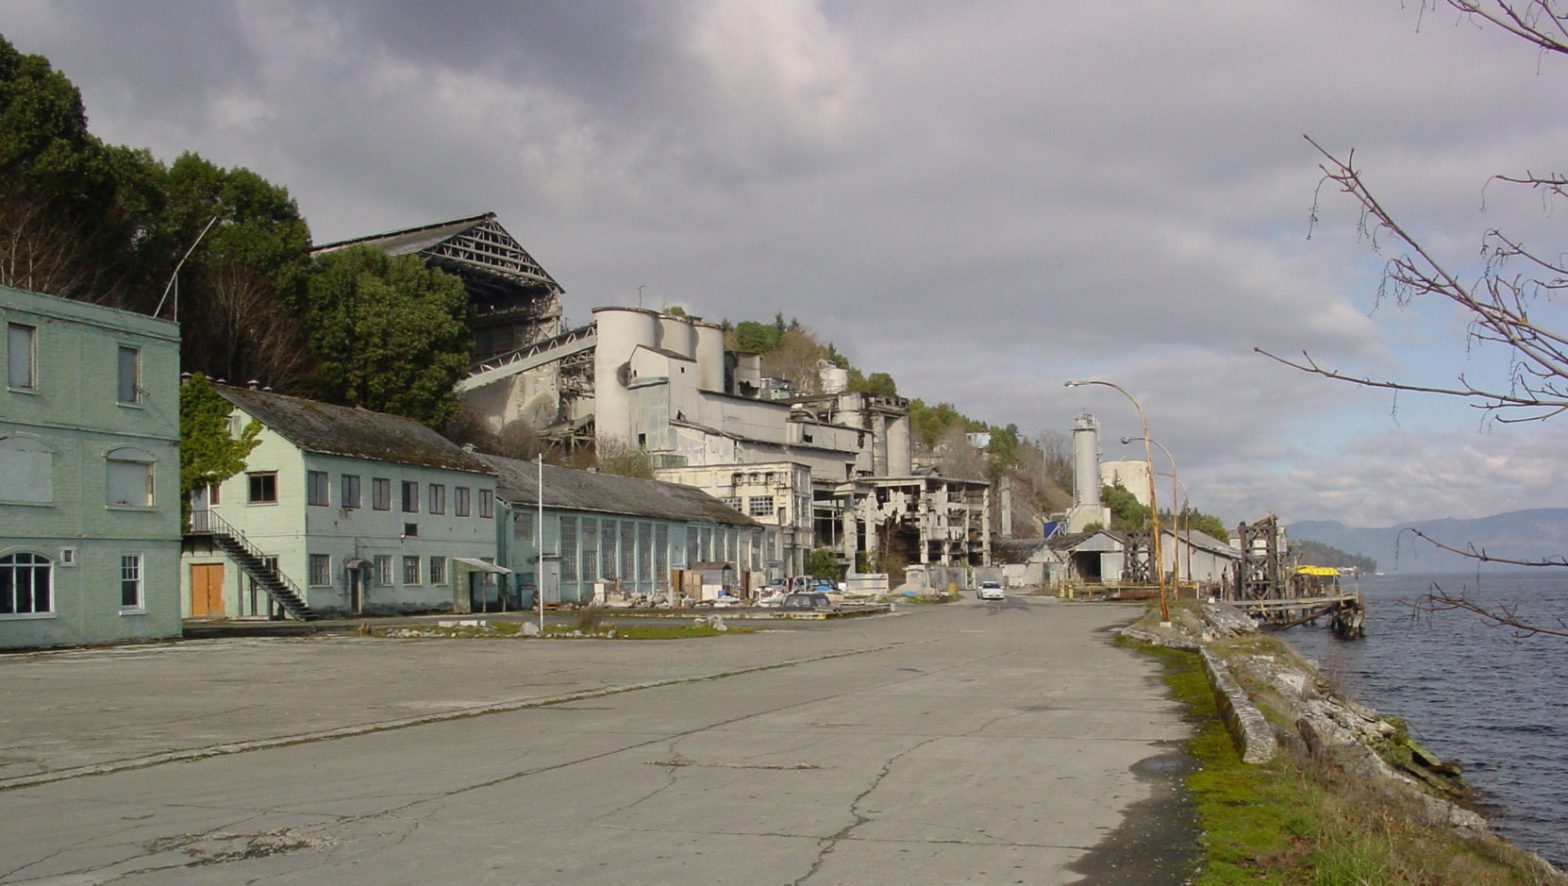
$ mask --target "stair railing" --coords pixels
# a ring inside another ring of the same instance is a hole
[[[260,569],[283,585],[298,601],[299,613],[294,613],[291,606],[283,599],[274,598],[284,608],[303,620],[313,613],[308,604],[305,592],[283,572],[275,567],[268,568],[264,565],[269,555],[256,546],[241,532],[209,508],[192,510],[190,523],[192,534],[204,534],[223,535],[229,538],[258,563]],[[262,587],[272,596],[271,590],[263,581]]]

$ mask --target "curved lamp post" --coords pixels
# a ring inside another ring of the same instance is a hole
[[[1129,436],[1121,437],[1121,442],[1126,445],[1138,440],[1142,440],[1147,444],[1152,444],[1162,450],[1167,457],[1171,465],[1172,490],[1170,503],[1173,510],[1173,524],[1178,520],[1186,520],[1186,514],[1177,510],[1179,500],[1177,492],[1179,482],[1178,478],[1176,461],[1168,448],[1157,440],[1146,437]],[[1178,597],[1180,593],[1180,557],[1178,552],[1173,558],[1173,565],[1174,577]],[[1177,525],[1172,526],[1174,532],[1181,532]]]
[[[1152,528],[1151,547],[1152,565],[1156,575],[1159,595],[1161,622],[1165,625],[1170,624],[1170,618],[1161,552],[1161,530],[1155,490],[1155,472],[1152,459],[1148,422],[1145,412],[1137,400],[1121,386],[1109,381],[1092,380],[1069,380],[1063,383],[1066,387],[1089,386],[1097,385],[1113,388],[1124,396],[1135,408],[1142,424]]]

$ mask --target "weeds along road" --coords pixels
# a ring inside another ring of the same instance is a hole
[[[1013,598],[1001,605],[965,602],[794,630],[686,641],[397,640],[354,638],[224,641],[0,657],[4,746],[0,769],[0,882],[175,882],[968,883],[1178,882],[1191,836],[1175,784],[1185,726],[1150,660],[1113,645],[1105,627],[1131,618],[1130,609]]]

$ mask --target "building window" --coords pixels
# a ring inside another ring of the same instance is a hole
[[[358,475],[345,475],[341,476],[340,502],[342,507],[346,509],[356,509],[361,507],[361,498],[360,479]]]
[[[429,485],[429,513],[434,514],[444,514],[446,506],[445,486],[441,484],[435,484],[433,483]]]
[[[308,504],[314,506],[327,506],[329,502],[329,480],[328,473],[324,471],[308,471],[307,476],[307,496]]]
[[[52,614],[52,585],[51,564],[49,560],[39,555],[30,553],[18,553],[0,557],[0,615]]]
[[[728,507],[739,512],[742,507],[742,499],[738,496],[725,496],[720,500]]]
[[[403,523],[403,537],[417,537],[419,534],[419,525],[416,523]]]
[[[377,585],[388,586],[392,585],[392,559],[390,555],[374,555],[374,580]]]
[[[457,516],[469,516],[470,512],[470,491],[468,487],[458,486],[454,488],[454,514]]]
[[[433,585],[446,585],[446,561],[445,557],[433,556],[429,558],[429,571],[430,583]]]
[[[24,436],[0,437],[0,501],[13,502],[44,503],[52,502],[52,467],[53,453],[48,445],[39,440]]]
[[[579,572],[577,531],[578,521],[577,517],[563,516],[559,518],[559,545],[560,580],[564,583],[577,581]]]
[[[492,518],[494,515],[494,494],[492,490],[482,489],[479,492],[479,507],[480,517],[485,518]]]
[[[122,610],[139,610],[144,608],[142,574],[142,554],[127,554],[120,557],[120,606]]]
[[[37,385],[36,362],[36,327],[12,323],[8,325],[7,343],[8,365],[8,387],[18,390],[36,390]]]
[[[117,400],[123,404],[135,404],[140,402],[141,385],[140,374],[140,353],[138,348],[123,345],[118,348],[118,377]]]
[[[247,473],[249,502],[251,504],[277,502],[277,491],[276,472]]]
[[[774,498],[770,496],[749,496],[747,512],[750,517],[765,517],[773,515],[775,508]]]
[[[420,584],[420,568],[421,558],[415,555],[403,556],[403,568],[402,583],[405,585],[416,585]]]
[[[515,537],[522,540],[536,541],[535,527],[535,510],[525,510],[515,513]]]
[[[330,555],[324,554],[310,554],[308,566],[309,570],[309,585],[314,586],[326,586],[330,584]]]
[[[419,509],[419,485],[417,481],[403,481],[401,487],[401,508],[404,513],[417,513]]]
[[[391,481],[386,478],[373,478],[373,509],[383,511],[390,510],[391,504]]]
[[[154,458],[150,453],[129,447],[123,447],[107,453],[106,504],[117,507],[152,507],[154,503]]]

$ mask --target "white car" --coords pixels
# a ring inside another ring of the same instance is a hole
[[[979,583],[977,598],[983,601],[990,600],[994,600],[1001,601],[1006,599],[1004,588],[1000,581],[986,580]]]

